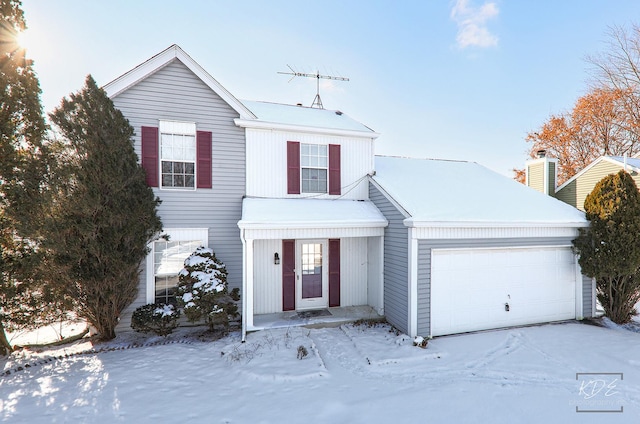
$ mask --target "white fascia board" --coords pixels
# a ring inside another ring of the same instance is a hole
[[[275,230],[298,229],[327,229],[358,228],[383,228],[389,225],[387,220],[381,221],[381,220],[365,222],[354,222],[318,221],[314,221],[294,223],[275,223],[253,222],[240,220],[237,224],[240,229],[258,229]]]
[[[373,177],[369,176],[369,180],[387,200],[407,219],[411,219],[411,214],[394,199],[392,195],[387,192]]]
[[[244,119],[254,119],[257,117],[248,109],[205,70],[177,45],[174,44],[131,70],[105,85],[103,88],[107,93],[110,98],[114,97],[161,69],[176,59],[179,60],[228,104]]]
[[[348,130],[320,127],[300,126],[296,125],[277,123],[257,120],[237,118],[234,121],[236,126],[244,128],[276,130],[295,132],[321,134],[342,136],[372,139],[378,138],[380,134],[375,132]]]
[[[580,228],[589,226],[589,221],[560,222],[492,222],[480,221],[476,222],[472,221],[422,221],[418,219],[408,218],[403,221],[405,226],[410,227],[452,228],[536,228],[540,227],[547,228]]]

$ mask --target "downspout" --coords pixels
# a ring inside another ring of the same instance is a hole
[[[247,287],[247,278],[246,265],[247,261],[246,252],[246,247],[245,230],[243,227],[241,230],[241,239],[243,251],[242,291],[242,335],[241,340],[243,344],[246,340],[246,336],[247,330],[246,319],[247,297],[246,299]]]
[[[624,156],[624,171],[627,172],[628,172],[627,169],[627,154],[625,151]]]

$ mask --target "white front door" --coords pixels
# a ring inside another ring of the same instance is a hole
[[[326,256],[328,252],[327,245],[327,240],[296,240],[296,310],[323,308],[328,306],[328,268],[326,265]]]

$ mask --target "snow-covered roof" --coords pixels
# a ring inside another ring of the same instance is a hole
[[[326,228],[365,227],[383,227],[387,226],[387,220],[371,201],[316,199],[286,199],[244,198],[242,208],[242,219],[238,223],[239,228],[250,229]]]
[[[588,225],[584,213],[552,197],[545,195],[473,162],[424,159],[416,159],[376,156],[374,183],[408,213],[405,223],[412,226],[447,224],[463,225],[468,224],[489,225],[546,225],[576,227]]]
[[[631,157],[627,157],[626,160],[627,165],[637,169],[638,170],[640,170],[640,158]],[[618,163],[622,166],[624,166],[625,160],[626,159],[622,156],[608,156],[606,157]]]
[[[353,119],[340,111],[307,107],[273,103],[256,101],[250,101],[242,100],[243,104],[257,117],[257,121],[272,124],[276,124],[288,126],[302,127],[312,129],[327,129],[357,133],[364,133],[369,137],[374,138],[378,136],[372,129]],[[242,126],[255,126],[256,122],[239,122],[238,124]]]

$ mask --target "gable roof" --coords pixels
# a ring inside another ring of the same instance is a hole
[[[601,156],[595,160],[561,185],[555,189],[556,193],[587,172],[592,168],[601,162],[605,161],[618,166],[622,169],[624,169],[625,163],[625,158],[622,156]],[[627,167],[632,169],[634,171],[640,173],[640,158],[630,157],[626,158]]]
[[[331,134],[372,138],[376,138],[380,135],[370,128],[355,120],[340,111],[282,104],[257,101],[249,101],[243,100],[244,105],[256,116],[256,120],[236,120],[236,124],[243,127],[258,128],[272,128],[286,130],[327,133]]]
[[[404,222],[410,226],[436,226],[440,225],[473,226],[547,226],[580,227],[588,225],[584,213],[552,197],[545,195],[473,162],[375,156],[375,174],[372,178],[375,184],[403,208],[409,216]]]
[[[236,98],[176,44],[174,44],[161,52],[117,78],[107,84],[103,87],[110,98],[114,97],[161,69],[173,61],[178,60],[182,63],[190,70],[237,112],[242,119],[255,119],[255,115],[248,109]]]

